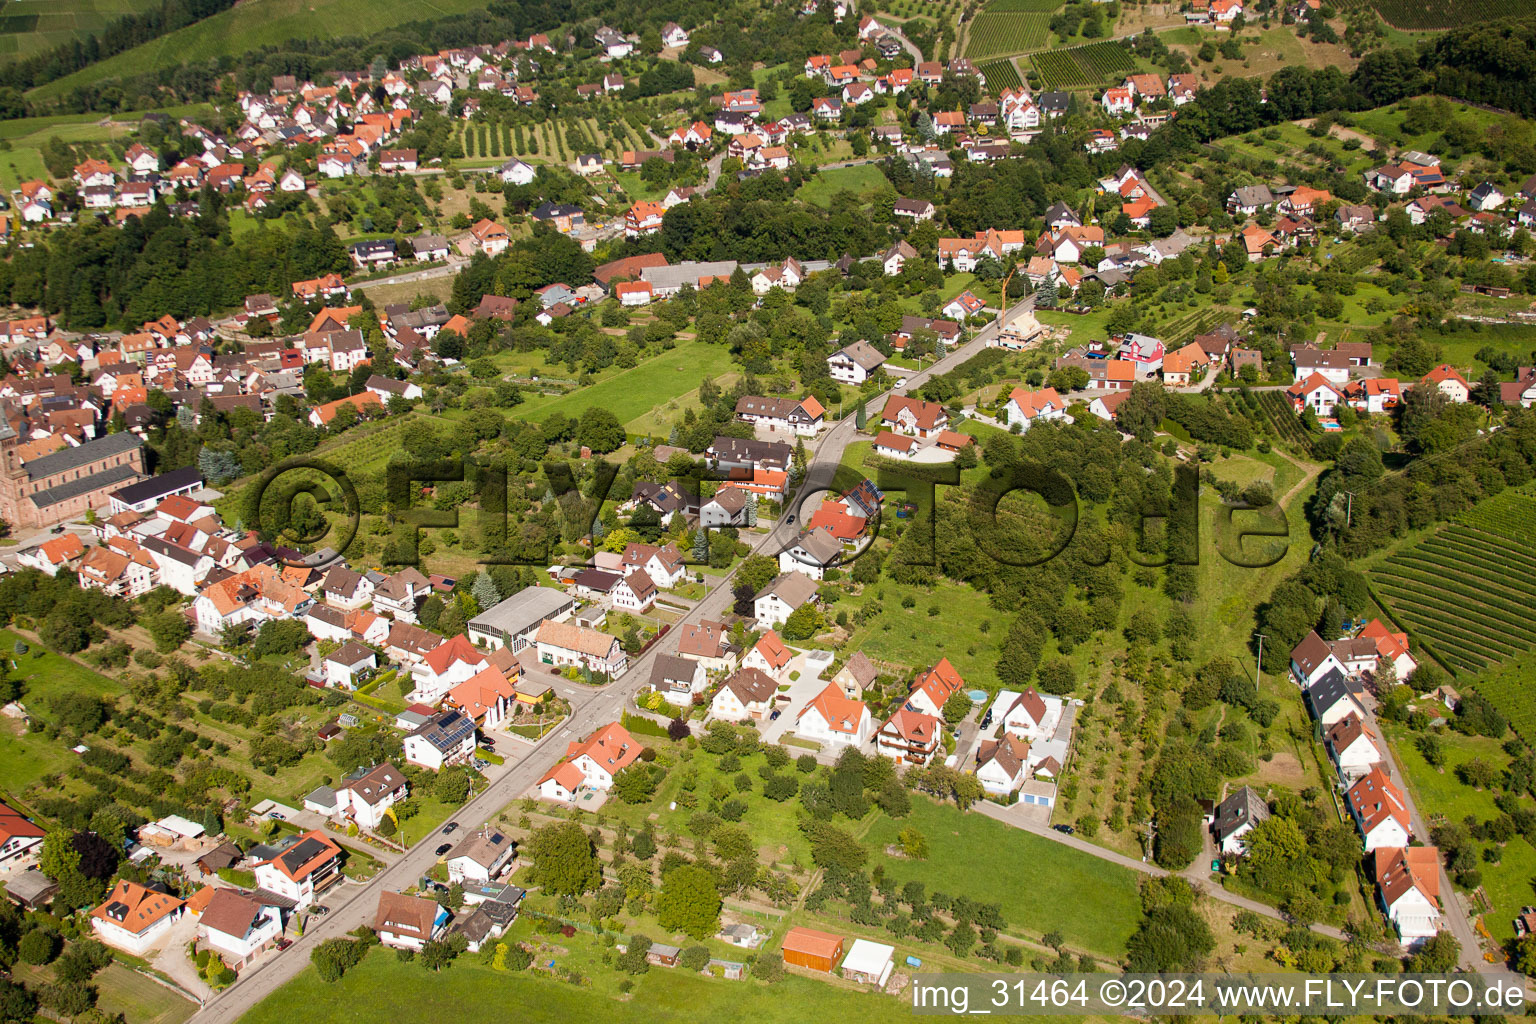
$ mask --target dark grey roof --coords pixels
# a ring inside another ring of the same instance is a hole
[[[121,432],[93,440],[79,446],[65,449],[32,460],[24,466],[30,479],[35,480],[48,477],[82,467],[96,461],[124,453],[142,447],[142,440],[131,433]]]
[[[195,566],[205,555],[178,544],[171,543],[160,537],[147,536],[142,539],[141,544],[148,551],[159,554],[188,566]]]
[[[477,615],[469,624],[471,629],[483,633],[499,633],[504,640],[536,628],[543,620],[564,614],[574,606],[573,600],[559,589],[535,587],[526,588]]]
[[[1235,190],[1234,196],[1240,206],[1265,206],[1273,204],[1275,200],[1273,193],[1267,185],[1260,184],[1240,187]]]
[[[676,681],[691,682],[699,663],[691,659],[663,654],[659,654],[654,662],[650,679],[652,685],[665,682]]]
[[[1256,825],[1270,817],[1268,806],[1253,788],[1245,786],[1230,795],[1217,806],[1213,828],[1218,842],[1223,842],[1233,833],[1246,824]]]
[[[1348,679],[1336,668],[1331,668],[1307,690],[1307,698],[1316,716],[1321,717],[1327,710],[1343,700],[1350,699],[1350,687]]]
[[[451,752],[468,736],[474,733],[476,727],[474,721],[456,710],[438,714],[414,731],[412,735],[419,736],[444,753]]]
[[[788,466],[793,454],[793,448],[785,442],[762,441],[751,439],[717,436],[707,452],[718,461],[735,464],[746,464],[769,463],[783,467]]]
[[[133,484],[114,493],[113,497],[126,504],[137,504],[144,501],[159,499],[190,487],[200,487],[205,482],[202,473],[196,466],[188,466]]]
[[[39,509],[46,508],[112,484],[137,478],[140,474],[132,464],[122,464],[92,475],[69,481],[51,488],[40,490],[27,497]],[[130,433],[116,436],[136,437]]]

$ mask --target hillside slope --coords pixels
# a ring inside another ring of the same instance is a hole
[[[412,21],[428,20],[485,7],[485,0],[247,0],[233,8],[30,91],[29,99],[49,99],[64,95],[79,86],[109,78],[130,76],[182,63],[239,54],[252,49],[293,39],[327,38],[370,33]]]

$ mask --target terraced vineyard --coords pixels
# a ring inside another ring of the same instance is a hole
[[[1119,43],[1106,41],[1064,50],[1055,50],[1033,55],[1031,61],[1052,89],[1078,88],[1097,85],[1135,70],[1136,65],[1129,52]]]
[[[1479,678],[1475,684],[1476,691],[1489,700],[1507,719],[1516,733],[1529,743],[1536,738],[1536,701],[1532,701],[1528,678],[1507,669],[1503,672]]]
[[[1536,545],[1530,538],[1531,524],[1536,521],[1536,497],[1527,491],[1509,490],[1480,504],[1427,539],[1396,554],[1370,573],[1373,587],[1398,620],[1407,625],[1441,662],[1461,677],[1477,673],[1536,647],[1536,622],[1529,613],[1536,604]]]
[[[1259,405],[1273,431],[1281,440],[1300,446],[1308,446],[1311,441],[1311,436],[1303,426],[1288,398],[1280,391],[1264,391],[1258,393]]]
[[[1017,88],[1022,86],[1022,80],[1017,69],[1011,60],[1001,59],[978,64],[977,68],[983,74],[988,92],[995,95],[1003,89],[1011,87]]]
[[[966,56],[974,61],[1000,55],[1022,53],[1043,48],[1049,40],[1049,15],[1044,13],[1024,12],[1010,12],[998,13],[988,10],[976,16],[967,35]]]
[[[1532,11],[1528,0],[1371,0],[1370,4],[1391,25],[1397,28],[1411,30],[1443,29],[1527,15]]]
[[[1019,12],[1026,12],[1053,13],[1064,5],[1060,0],[993,0],[986,8],[986,13]]]
[[[1159,325],[1158,333],[1169,351],[1182,346],[1192,340],[1196,335],[1204,333],[1224,322],[1235,319],[1235,314],[1231,311],[1218,307],[1206,307]]]

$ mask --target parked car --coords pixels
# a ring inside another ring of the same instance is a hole
[[[441,857],[452,849],[452,844],[445,843],[439,846],[435,851],[436,856]]]
[[[315,905],[310,908],[311,915],[322,916],[329,912],[329,908],[324,905]]]
[[[1053,826],[1054,829],[1060,833],[1066,835],[1070,835],[1074,834],[1075,830],[1073,826],[1068,824],[1058,824]]]
[[[451,821],[445,825],[441,831],[441,834],[446,835],[451,834],[458,829],[459,825],[456,821]]]
[[[283,951],[290,947],[293,943],[293,941],[286,937],[280,937],[277,942],[277,948],[279,951]]]
[[[274,810],[268,812],[267,817],[271,819],[280,820],[286,820],[286,816],[278,811]]]
[[[782,709],[775,708],[770,714],[770,722],[775,720],[782,715]]]

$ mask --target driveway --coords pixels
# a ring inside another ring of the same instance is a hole
[[[180,920],[173,925],[159,950],[147,958],[154,967],[172,979],[175,984],[202,1003],[212,995],[212,989],[198,974],[195,963],[188,958],[187,949],[196,937],[199,919],[186,912]]]
[[[784,709],[778,720],[762,724],[762,735],[765,742],[777,743],[786,735],[792,735],[797,713],[826,688],[827,682],[821,678],[814,666],[808,666],[806,652],[799,652],[792,658],[783,677],[790,689],[780,692],[779,705]],[[791,676],[796,672],[800,674],[798,679],[791,680]],[[783,700],[786,695],[789,699],[787,703]]]

